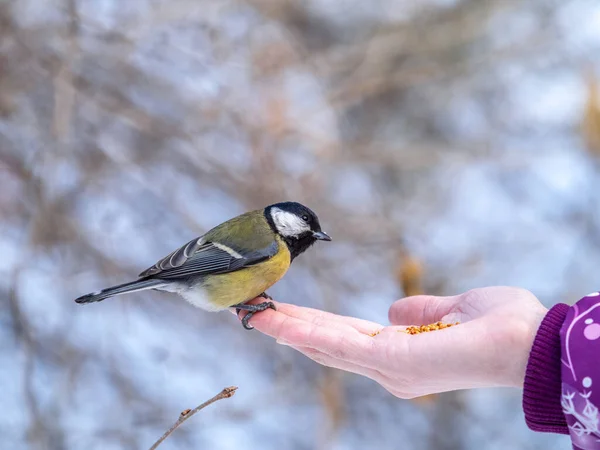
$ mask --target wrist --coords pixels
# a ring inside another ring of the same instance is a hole
[[[527,364],[524,382],[523,401],[523,407],[527,424],[530,429],[538,431],[568,434],[568,430],[560,402],[561,394],[561,354],[560,329],[565,319],[569,307],[565,304],[557,304],[549,310],[541,322],[534,339]]]

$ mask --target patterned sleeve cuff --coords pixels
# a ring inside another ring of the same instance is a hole
[[[538,330],[529,356],[524,383],[523,402],[526,423],[531,430],[542,432],[569,434],[567,424],[561,406],[561,349],[560,330],[569,309],[568,305],[560,303],[551,308],[544,318]]]

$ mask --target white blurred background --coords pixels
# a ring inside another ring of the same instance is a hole
[[[314,209],[334,241],[303,254],[270,294],[278,300],[387,323],[387,309],[396,298],[417,293],[455,294],[477,286],[507,284],[528,288],[546,304],[571,303],[598,287],[597,268],[600,263],[599,171],[600,143],[600,5],[593,1],[325,1],[257,0],[235,1],[177,0],[8,0],[0,3],[0,428],[3,449],[147,449],[186,408],[192,408],[229,385],[240,386],[236,396],[213,405],[185,423],[162,445],[165,449],[507,449],[570,449],[568,437],[533,433],[524,425],[520,390],[503,389],[448,393],[410,401],[397,399],[370,380],[324,368],[259,333],[244,331],[233,314],[198,311],[174,295],[145,292],[84,307],[72,302],[79,295],[128,280],[178,246],[236,214],[282,200],[297,200]]]

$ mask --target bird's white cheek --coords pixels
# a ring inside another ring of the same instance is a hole
[[[272,212],[272,216],[274,223],[281,235],[288,237],[294,237],[310,230],[309,226],[299,217],[294,214],[275,208]]]

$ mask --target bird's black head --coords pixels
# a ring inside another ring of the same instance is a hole
[[[271,205],[265,208],[265,216],[272,229],[282,237],[288,246],[291,253],[292,260],[297,256],[309,248],[312,244],[318,240],[331,241],[331,238],[322,230],[317,216],[311,209],[297,202],[284,202]]]

